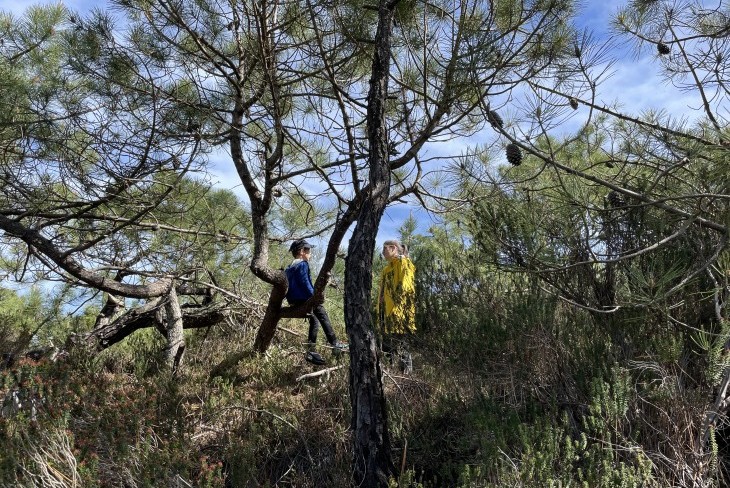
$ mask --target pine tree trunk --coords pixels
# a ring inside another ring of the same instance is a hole
[[[172,287],[165,305],[166,315],[166,330],[167,346],[165,350],[165,357],[166,363],[172,370],[176,372],[181,362],[185,347],[182,314],[177,295],[174,287]]]
[[[279,284],[274,284],[270,295],[266,311],[263,319],[258,329],[254,344],[254,350],[260,353],[266,352],[275,334],[277,326],[281,318],[281,308],[287,289],[285,282],[283,285]]]
[[[350,370],[350,392],[352,408],[353,448],[353,479],[355,486],[368,487],[388,486],[388,479],[394,472],[394,466],[391,458],[386,405],[371,313],[372,266],[376,235],[388,199],[390,186],[390,173],[387,149],[388,140],[384,115],[390,60],[390,44],[394,3],[380,0],[379,17],[368,102],[367,119],[370,150],[369,159],[369,172],[370,191],[363,202],[349,246],[345,270],[345,318],[350,346],[351,363]]]

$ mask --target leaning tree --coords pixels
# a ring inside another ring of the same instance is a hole
[[[3,264],[17,280],[34,279],[58,280],[94,292],[104,292],[110,297],[100,322],[111,316],[110,303],[118,311],[122,303],[115,296],[162,301],[174,308],[176,292],[175,271],[158,267],[160,253],[151,251],[160,222],[152,221],[160,208],[198,164],[199,144],[182,145],[168,138],[163,129],[163,120],[171,108],[169,102],[142,92],[132,93],[115,83],[118,79],[133,80],[150,76],[144,70],[124,72],[118,59],[109,60],[98,38],[77,27],[75,17],[59,6],[30,8],[21,20],[5,14],[0,20],[3,42],[0,48],[1,81],[4,95],[1,102],[2,146],[0,222]],[[168,354],[170,361],[180,353],[180,321],[167,320]],[[87,72],[96,68],[110,75],[107,81],[87,76]],[[169,317],[178,312],[170,308]]]

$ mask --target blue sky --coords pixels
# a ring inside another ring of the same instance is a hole
[[[692,117],[692,100],[669,85],[656,77],[654,63],[656,55],[649,50],[640,58],[626,48],[625,43],[615,43],[611,57],[615,59],[613,67],[613,74],[599,89],[600,96],[599,101],[608,105],[618,101],[623,108],[635,114],[644,109],[662,109],[677,116],[684,114]],[[595,38],[599,40],[609,39],[612,34],[610,30],[610,17],[627,1],[584,1],[580,7],[578,21],[581,26],[592,31]],[[399,204],[388,209],[383,219],[378,238],[378,245],[385,239],[397,237],[397,230],[412,213],[420,220],[419,231],[425,233],[434,222],[433,218],[411,205]],[[212,181],[219,187],[231,189],[245,200],[245,194],[229,157],[222,154],[214,159],[214,167],[212,173]],[[30,0],[0,0],[0,9],[11,12],[19,16],[28,6],[43,3]],[[69,8],[83,13],[94,7],[103,7],[104,3],[85,0],[66,0],[65,3]],[[581,121],[580,109],[572,121],[576,128]]]
[[[655,77],[651,64],[654,57],[653,52],[639,59],[621,43],[616,43],[613,52],[617,60],[614,66],[614,75],[600,90],[603,99],[606,103],[621,99],[623,106],[639,108],[663,108],[672,113],[679,114],[687,111],[689,101],[685,96]],[[584,0],[579,8],[578,22],[580,26],[591,30],[597,39],[608,39],[612,34],[609,29],[609,18],[622,6],[628,4],[627,0],[618,0],[596,1]],[[32,0],[0,0],[0,9],[20,16],[28,6],[46,3],[57,3]],[[95,7],[103,7],[104,1],[76,0],[66,0],[62,2],[72,10],[86,12]],[[222,172],[221,176],[225,176],[228,172]]]

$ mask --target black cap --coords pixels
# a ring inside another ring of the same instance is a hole
[[[293,242],[289,248],[290,252],[295,253],[299,252],[300,250],[304,248],[308,248],[312,249],[312,248],[316,247],[304,239],[298,239]]]

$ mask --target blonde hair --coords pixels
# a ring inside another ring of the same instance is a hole
[[[398,251],[399,256],[409,257],[408,251],[408,247],[406,245],[402,244],[397,240],[387,240],[382,244],[385,246],[395,246]]]

